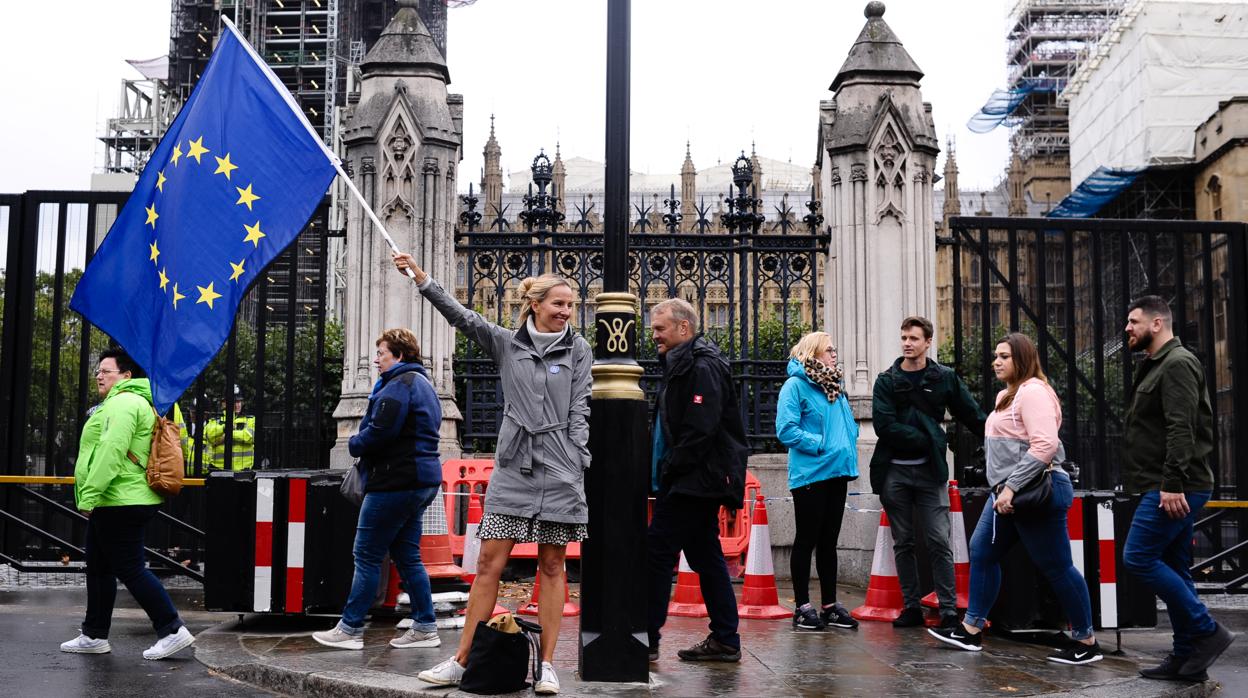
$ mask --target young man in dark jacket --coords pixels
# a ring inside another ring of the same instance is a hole
[[[1130,305],[1126,329],[1130,350],[1147,354],[1136,375],[1135,390],[1126,418],[1124,435],[1125,463],[1121,479],[1129,494],[1141,495],[1123,551],[1124,566],[1166,603],[1173,632],[1173,651],[1159,666],[1139,671],[1146,678],[1169,680],[1206,680],[1206,670],[1234,639],[1234,634],[1212,619],[1196,593],[1191,574],[1193,525],[1199,511],[1210,498],[1215,479],[1206,459],[1213,449],[1213,419],[1204,370],[1197,358],[1173,335],[1171,310],[1159,296],[1144,296]]]
[[[917,563],[914,551],[915,531],[913,512],[917,506],[926,534],[942,627],[955,627],[958,622],[954,567],[950,543],[947,448],[946,436],[942,426],[946,410],[982,438],[986,417],[955,372],[928,357],[934,330],[930,319],[914,316],[906,318],[901,325],[902,357],[876,379],[873,390],[872,417],[878,440],[870,465],[871,490],[880,497],[888,517],[894,542],[894,556],[905,607],[893,624],[897,627],[921,626],[924,621],[919,605],[921,596]]]
[[[424,511],[437,500],[442,480],[438,446],[442,415],[440,402],[421,364],[417,338],[409,329],[393,329],[385,331],[378,340],[375,360],[380,376],[372,392],[358,433],[349,439],[349,452],[360,459],[357,465],[366,479],[353,552],[355,565],[352,587],[340,621],[333,629],[312,634],[321,645],[347,649],[363,649],[364,619],[377,593],[382,560],[389,550],[411,601],[413,628],[389,643],[397,649],[440,646],[428,575],[420,559],[421,524]]]
[[[692,306],[679,298],[661,302],[651,309],[651,327],[664,373],[656,407],[653,442],[653,462],[656,499],[647,538],[651,581],[648,594],[650,661],[657,661],[661,627],[665,624],[671,589],[672,574],[682,549],[691,569],[699,574],[710,619],[710,636],[691,648],[677,652],[681,660],[735,662],[741,659],[736,600],[719,540],[718,515],[721,504],[734,514],[742,505],[748,448],[738,402],[727,365],[716,346],[698,334],[698,318]]]

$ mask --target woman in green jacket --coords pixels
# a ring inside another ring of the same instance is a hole
[[[108,637],[117,588],[116,581],[120,579],[150,618],[157,635],[157,643],[143,652],[144,659],[163,659],[191,645],[195,640],[180,618],[165,588],[145,565],[144,531],[164,500],[147,486],[145,471],[155,420],[150,384],[142,369],[123,351],[114,349],[103,352],[95,377],[102,403],[92,410],[84,426],[75,467],[75,499],[77,508],[88,518],[85,549],[86,565],[87,609],[78,637],[60,645],[63,652],[93,654],[110,653]]]

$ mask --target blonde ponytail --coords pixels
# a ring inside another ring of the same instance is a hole
[[[551,289],[560,286],[566,286],[571,289],[571,285],[564,277],[551,273],[547,273],[537,277],[528,277],[520,283],[518,290],[522,304],[518,321],[519,325],[524,326],[532,314],[532,302],[542,302]]]

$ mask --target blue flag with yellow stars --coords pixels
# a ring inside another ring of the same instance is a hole
[[[150,375],[156,410],[163,414],[192,383],[228,338],[237,309],[251,282],[298,236],[323,198],[335,174],[336,159],[317,137],[284,87],[231,26],[223,34],[195,89],[155,150],[130,196],[77,286],[69,306],[120,344]]]

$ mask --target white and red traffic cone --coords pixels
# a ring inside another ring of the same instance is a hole
[[[741,600],[738,606],[739,617],[749,619],[775,619],[791,617],[792,611],[780,605],[774,570],[767,513],[764,498],[760,493],[756,499],[751,524],[749,545]]]
[[[969,548],[967,542],[962,501],[956,480],[949,480],[950,520],[950,542],[955,574],[956,606],[960,609],[968,608],[970,571]],[[921,601],[922,605],[931,608],[939,608],[939,601],[934,591],[925,596]]]
[[[893,540],[887,514],[881,512],[869,584],[864,604],[852,610],[850,614],[853,618],[863,621],[875,621],[890,622],[898,618],[904,607],[904,601],[897,573],[893,549]]]
[[[533,589],[530,601],[518,609],[517,614],[536,616],[539,612],[540,586],[541,573],[539,569],[534,581]],[[581,611],[576,605],[571,602],[568,588],[566,568],[566,563],[563,574],[565,593],[565,600],[562,611],[562,617],[568,617],[579,616]]]
[[[672,599],[668,607],[668,614],[673,616],[684,617],[704,618],[710,616],[701,592],[699,575],[690,568],[683,550],[680,555],[676,588]]]

